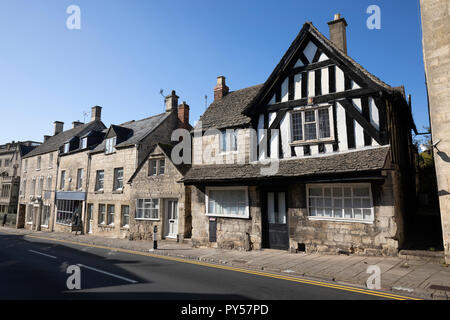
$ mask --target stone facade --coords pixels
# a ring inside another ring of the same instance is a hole
[[[434,143],[439,142],[434,150],[434,156],[436,169],[443,233],[443,237],[447,263],[450,263],[450,162],[449,158],[450,154],[450,132],[448,129],[450,126],[450,31],[450,5],[448,0],[420,0],[421,4],[424,58],[429,98],[429,104],[432,135]]]
[[[153,228],[157,225],[157,238],[162,239],[170,236],[176,239],[173,234],[169,235],[168,215],[167,208],[169,199],[177,201],[178,215],[178,230],[177,232],[178,240],[189,239],[191,236],[191,196],[190,187],[186,186],[180,181],[183,176],[182,172],[174,165],[170,159],[170,155],[165,154],[159,145],[158,145],[145,161],[138,169],[135,175],[130,182],[131,197],[130,208],[130,239],[149,240],[153,240]],[[136,219],[136,208],[138,199],[158,199],[159,207],[158,219]],[[163,174],[149,175],[150,161],[159,161],[164,160],[165,166]]]

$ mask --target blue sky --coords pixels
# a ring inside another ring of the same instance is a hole
[[[405,0],[390,1],[362,0],[269,1],[243,0],[212,1],[208,0],[161,1],[145,0],[48,0],[42,1],[0,0],[0,117],[8,120],[1,124],[0,144],[13,140],[42,140],[44,134],[52,134],[54,120],[64,121],[66,130],[74,120],[84,120],[83,112],[89,112],[93,105],[103,106],[103,121],[107,126],[153,115],[164,111],[160,88],[167,94],[174,88],[180,97],[180,102],[185,100],[191,106],[191,124],[205,111],[205,93],[209,104],[213,98],[213,89],[218,75],[225,75],[231,91],[264,82],[270,74],[301,28],[305,21],[312,21],[321,32],[328,36],[328,21],[332,20],[334,13],[340,12],[347,20],[348,54],[368,70],[392,86],[403,85],[412,96],[414,117],[419,131],[428,124],[427,101],[423,61],[419,10],[417,1]],[[381,7],[381,30],[370,30],[366,27],[367,7],[373,3]],[[67,7],[74,4],[81,8],[81,30],[70,30],[66,28]]]

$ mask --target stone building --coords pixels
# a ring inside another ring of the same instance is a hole
[[[126,184],[140,165],[144,162],[150,151],[156,143],[171,143],[171,136],[173,131],[178,128],[183,128],[187,125],[185,121],[188,117],[189,107],[184,103],[178,106],[178,97],[174,91],[165,98],[165,112],[142,120],[125,122],[119,125],[112,125],[105,132],[104,141],[89,153],[90,161],[87,181],[88,186],[86,214],[89,220],[85,222],[89,226],[88,233],[110,237],[117,237],[124,238],[130,235],[130,219],[131,213],[130,200],[132,196],[130,186]]]
[[[403,89],[391,87],[367,71],[347,54],[346,20],[338,15],[330,23],[330,39],[325,38],[311,23],[307,22],[264,84],[230,92],[224,77],[220,76],[214,89],[214,101],[202,116],[193,131],[193,165],[183,179],[184,183],[192,188],[192,241],[194,245],[244,249],[272,248],[295,251],[346,252],[394,255],[402,245],[405,237],[404,223],[408,210],[407,196],[414,196],[414,150],[412,146],[411,130],[415,128],[410,108]]]
[[[429,108],[431,124],[432,138],[434,146],[434,157],[436,170],[443,234],[444,247],[447,263],[450,263],[450,129],[450,18],[450,4],[448,0],[420,0],[422,21],[424,59],[429,100]]]
[[[58,194],[57,191],[63,191],[61,187],[61,181],[65,181],[59,174],[60,155],[70,152],[78,148],[82,143],[81,138],[92,131],[102,131],[105,127],[101,120],[101,107],[96,106],[92,108],[92,114],[91,121],[85,124],[74,121],[72,129],[64,131],[64,123],[59,121],[54,121],[54,134],[51,136],[44,136],[44,142],[23,157],[21,172],[21,189],[17,214],[17,227],[35,230],[52,231],[60,224],[67,224],[66,220],[62,223],[57,217],[61,214],[56,209],[55,202]],[[72,209],[67,209],[65,213],[66,216],[70,215]]]
[[[191,204],[190,200],[191,194],[190,187],[183,184],[181,180],[189,168],[189,165],[175,165],[172,161],[172,145],[159,143],[155,146],[137,169],[128,182],[130,184],[131,194],[129,228],[130,226],[130,239],[152,240],[153,229],[156,225],[158,239],[176,239],[180,241],[191,238]]]
[[[17,211],[18,199],[19,197],[20,183],[21,161],[23,157],[41,143],[31,141],[17,142],[13,141],[11,142],[0,146],[0,213],[15,215]]]

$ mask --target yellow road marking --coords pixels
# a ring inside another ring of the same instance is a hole
[[[181,258],[167,256],[119,248],[110,247],[99,245],[90,244],[71,241],[44,237],[31,235],[23,235],[26,237],[57,242],[65,243],[96,248],[110,250],[137,255],[146,256],[167,260],[180,262],[220,269],[244,273],[267,277],[272,278],[294,282],[330,288],[363,294],[398,300],[422,300],[420,299],[383,292],[348,286],[313,280],[299,278],[295,277],[272,273],[263,272],[246,269],[203,262],[189,260]],[[21,234],[5,232],[10,234],[19,235]]]

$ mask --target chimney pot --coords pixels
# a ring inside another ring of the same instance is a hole
[[[64,122],[59,121],[55,121],[54,124],[54,135],[56,135],[62,132],[63,131],[64,123]]]
[[[177,110],[178,102],[178,98],[180,98],[176,95],[176,91],[174,90],[172,90],[171,94],[165,97],[165,108],[166,112],[170,112],[175,111]]]
[[[101,115],[102,107],[100,106],[93,106],[91,110],[91,122],[96,121],[101,121]]]
[[[222,99],[224,96],[228,94],[229,90],[229,89],[226,85],[226,79],[224,76],[220,76],[218,77],[217,78],[217,84],[214,88],[214,101]]]
[[[346,28],[348,25],[345,19],[346,18],[342,18],[340,13],[336,13],[334,16],[334,20],[329,22],[328,22],[330,34],[329,39],[340,49],[346,54],[347,54],[347,47]]]

